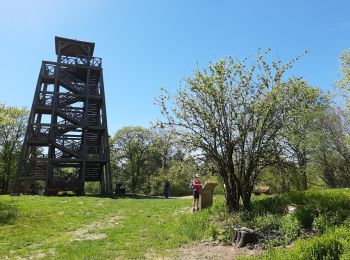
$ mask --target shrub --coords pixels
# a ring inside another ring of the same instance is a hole
[[[310,229],[312,226],[313,221],[317,213],[315,210],[308,206],[300,206],[302,207],[298,207],[295,212],[295,216],[302,228]]]
[[[294,247],[287,249],[274,249],[258,257],[252,258],[250,259],[256,259],[281,260],[279,259],[288,260],[292,260],[296,259],[301,260],[336,260],[340,259],[344,260],[348,260],[350,255],[350,229],[346,228],[338,228],[335,230],[329,230],[323,235],[316,237],[304,240],[300,239],[295,243]]]
[[[335,237],[332,234],[324,236],[315,238],[310,240],[306,243],[300,239],[298,242],[288,255],[289,259],[303,259],[307,260],[330,259],[328,260],[335,259],[339,259],[342,252],[342,245],[340,241]]]
[[[314,219],[313,227],[316,231],[320,233],[324,233],[331,225],[331,222],[329,218],[328,218],[324,215],[320,215]]]
[[[324,233],[325,231],[342,223],[344,218],[343,217],[342,213],[337,212],[335,213],[330,214],[325,214],[321,215],[314,219],[313,228],[320,233]]]
[[[86,182],[85,185],[84,189],[86,194],[99,194],[100,192],[100,184],[97,182]]]
[[[297,238],[300,234],[301,226],[299,222],[294,215],[289,214],[284,216],[280,219],[281,226],[280,227],[280,231],[283,233],[284,237],[284,241],[285,243],[289,243]]]
[[[307,260],[312,259],[339,259],[346,260],[350,259],[350,194],[349,190],[341,189],[333,189],[331,190],[311,190],[303,192],[294,192],[273,196],[259,200],[253,200],[253,211],[249,213],[238,214],[238,218],[242,225],[244,225],[244,219],[253,229],[254,227],[277,228],[271,224],[279,225],[277,231],[285,237],[280,237],[265,242],[269,245],[273,245],[272,250],[265,254],[254,259],[303,259]],[[301,234],[301,228],[310,228],[312,227],[322,235],[307,239],[298,239],[292,248],[286,249],[273,249],[277,245],[287,244],[296,239]],[[285,210],[288,204],[297,204],[297,209],[294,214],[286,214]],[[245,220],[243,216],[249,216]],[[343,228],[338,226],[343,224]],[[277,220],[272,221],[273,217]]]
[[[279,230],[280,222],[280,218],[279,218],[272,214],[268,214],[260,216],[259,216],[254,219],[254,226],[257,228],[261,231],[272,230]]]

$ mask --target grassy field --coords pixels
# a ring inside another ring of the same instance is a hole
[[[191,199],[153,199],[121,198],[117,199],[90,197],[0,196],[0,259],[152,259],[164,257],[173,257],[180,246],[211,237],[224,243],[230,243],[235,227],[249,227],[255,229],[262,235],[276,234],[258,241],[268,251],[252,259],[345,259],[350,259],[350,190],[346,189],[337,190],[312,190],[304,192],[295,192],[279,195],[253,197],[252,212],[242,211],[229,215],[225,210],[223,197],[216,196],[214,206],[210,209],[191,214]],[[290,204],[298,206],[293,214],[288,214],[285,209]]]
[[[133,259],[152,258],[160,256],[171,256],[175,248],[180,247],[182,244],[208,236],[208,225],[209,211],[204,211],[194,214],[190,213],[191,199],[139,199],[123,198],[118,199],[87,197],[59,197],[25,196],[14,197],[6,196],[0,196],[0,258],[17,259],[21,257],[36,259],[40,258],[47,259],[53,258],[58,259]]]

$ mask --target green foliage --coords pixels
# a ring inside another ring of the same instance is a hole
[[[179,196],[184,195],[188,195],[192,193],[192,192],[189,188],[189,184],[191,180],[196,173],[198,173],[197,165],[192,158],[191,158],[186,159],[186,160],[178,162],[174,162],[170,167],[166,176],[166,178],[170,181],[171,185],[171,194]]]
[[[28,113],[27,109],[1,105],[0,103],[0,194],[5,194],[9,192],[10,187],[10,183],[14,181],[16,171],[17,167],[18,158],[20,153],[21,145],[23,140],[26,127],[26,124]]]
[[[286,125],[286,112],[298,108],[299,99],[290,99],[296,96],[285,84],[282,79],[284,75],[298,58],[284,64],[279,60],[268,62],[266,58],[269,50],[257,56],[255,62],[251,63],[248,59],[240,60],[229,57],[208,65],[205,69],[195,70],[193,76],[184,80],[184,84],[177,92],[175,96],[170,95],[164,89],[157,101],[165,118],[160,124],[161,127],[169,127],[176,135],[182,144],[190,149],[194,150],[212,164],[225,185],[226,192],[231,195],[226,197],[229,212],[238,210],[240,197],[246,210],[250,208],[250,201],[251,191],[262,167],[272,163],[273,147],[278,134]]]
[[[304,260],[313,259],[349,259],[350,253],[350,191],[345,189],[332,189],[327,190],[310,190],[303,192],[292,192],[281,195],[277,195],[266,198],[260,198],[253,201],[253,210],[245,216],[251,228],[258,227],[258,230],[270,230],[274,229],[279,231],[281,236],[269,240],[265,242],[269,249],[268,252],[258,257],[248,258],[251,259],[267,259],[272,260],[287,259],[285,260],[298,259]],[[305,228],[311,228],[311,226],[318,236],[305,239],[302,235],[306,233]],[[287,214],[285,208],[292,203],[297,208],[295,213]],[[287,245],[297,239],[293,246],[288,248],[276,248],[276,245]]]
[[[164,190],[164,185],[166,179],[170,182],[170,196],[177,196],[190,195],[192,192],[190,188],[189,189],[189,184],[194,175],[198,172],[198,166],[191,157],[180,161],[170,161],[168,170],[163,168],[159,169],[158,173],[151,176],[150,181],[151,195],[162,195]]]
[[[149,129],[138,127],[124,127],[118,131],[110,141],[111,147],[111,161],[115,183],[120,183],[126,188],[127,192],[137,193],[141,193],[149,195],[162,195],[164,190],[164,184],[167,179],[170,183],[170,196],[188,195],[191,192],[188,185],[194,174],[198,172],[198,166],[191,156],[185,156],[181,149],[177,147],[173,144],[173,139],[169,134],[161,130]]]
[[[331,228],[334,224],[332,223],[331,219],[330,219],[324,215],[320,215],[314,219],[313,227],[316,231],[320,233],[324,233],[327,229]]]
[[[286,215],[285,215],[280,218],[280,229],[282,233],[284,236],[284,243],[288,244],[289,243],[294,240],[300,235],[301,231],[301,226],[298,220],[294,215],[290,214]]]
[[[285,120],[282,128],[275,139],[275,142],[271,148],[275,152],[271,156],[276,163],[264,169],[258,181],[259,184],[264,182],[268,185],[273,186],[275,191],[280,192],[287,192],[293,190],[307,190],[310,181],[316,182],[319,175],[315,176],[311,170],[313,165],[311,158],[315,159],[316,151],[320,143],[324,137],[322,129],[320,126],[330,106],[329,96],[323,93],[320,89],[309,86],[306,81],[298,78],[292,78],[274,90],[280,95],[284,96],[292,103],[284,113]]]
[[[349,155],[350,148],[349,143],[349,126],[348,122],[349,118],[347,112],[340,109],[333,108],[328,110],[322,122],[319,127],[322,133],[318,146],[315,153],[314,160],[316,163],[316,169],[319,175],[328,187],[337,188],[348,187],[350,186]]]
[[[340,259],[348,259],[346,257],[349,251],[349,239],[350,229],[338,228],[337,230],[328,232],[321,236],[305,240],[299,239],[292,248],[288,249],[274,249],[263,255],[259,257],[255,257],[250,259],[262,259],[277,260],[281,259],[286,260],[298,259],[303,260],[314,260],[325,259],[329,260]]]
[[[256,228],[261,231],[274,230],[278,230],[280,225],[280,219],[278,218],[276,218],[276,216],[272,214],[266,214],[264,215],[258,216],[255,218],[254,219],[255,228]]]
[[[350,227],[350,190],[338,189],[336,190],[310,190],[302,192],[293,192],[265,197],[261,196],[254,197],[251,211],[240,211],[234,214],[232,224],[233,227],[248,227],[257,230],[262,236],[260,243],[268,248],[274,248],[277,246],[284,246],[288,245],[299,237],[305,235],[313,229],[318,234],[327,233],[341,226]],[[325,247],[330,249],[324,249],[332,254],[336,248],[336,244],[325,239],[319,241],[316,247]],[[307,252],[304,259],[322,259],[317,257],[328,254],[320,249],[316,248],[314,253]],[[271,251],[265,259],[285,259],[280,257],[285,253],[278,253],[278,257],[273,258]],[[288,205],[292,205],[297,208],[294,213],[287,213],[287,209]],[[294,256],[300,253],[298,251]],[[312,244],[311,248],[315,247]],[[286,259],[293,259],[292,257]]]
[[[116,183],[122,183],[127,190],[134,193],[137,192],[150,193],[150,184],[149,182],[151,175],[155,173],[161,166],[162,161],[161,158],[162,156],[160,144],[152,131],[148,129],[140,127],[125,127],[119,130],[118,130],[110,141],[111,151],[111,160],[114,178]]]
[[[344,211],[346,215],[346,211],[350,210],[350,193],[348,190],[340,189],[328,189],[326,190],[310,190],[303,192],[292,192],[284,194],[280,194],[273,196],[267,197],[266,199],[258,200],[254,201],[253,206],[253,210],[260,213],[267,212],[278,214],[283,214],[288,204],[293,204],[301,206],[306,206],[308,210],[318,212],[314,214],[320,214],[330,212]]]
[[[302,228],[309,229],[312,227],[312,224],[315,217],[318,213],[317,211],[312,208],[308,205],[306,206],[301,206],[297,208],[295,214],[296,218],[300,224]]]
[[[86,194],[92,194],[97,195],[95,194],[100,194],[100,184],[97,182],[85,182],[84,190]]]
[[[349,94],[350,86],[350,49],[348,49],[341,53],[340,58],[341,65],[340,68],[340,72],[342,73],[342,77],[341,78],[337,83],[336,85],[337,85],[339,89],[348,95]]]

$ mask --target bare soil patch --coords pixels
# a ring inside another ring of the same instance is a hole
[[[201,259],[205,259],[230,260],[235,259],[239,256],[252,256],[260,254],[264,251],[258,248],[247,248],[249,247],[239,248],[234,245],[223,245],[213,242],[202,242],[198,244],[186,245],[182,247],[178,250],[174,256],[175,259],[184,259],[188,260]]]
[[[104,238],[108,236],[104,233],[94,233],[97,231],[104,230],[102,229],[107,229],[119,224],[119,222],[118,221],[122,218],[118,216],[112,216],[114,217],[107,218],[103,221],[95,222],[93,222],[81,228],[71,232],[69,233],[74,236],[73,237],[70,241],[81,240],[96,240]]]

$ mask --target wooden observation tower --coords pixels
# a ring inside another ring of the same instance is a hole
[[[54,195],[61,191],[73,191],[78,194],[84,194],[84,182],[100,182],[101,193],[112,193],[112,183],[109,159],[109,152],[105,97],[103,81],[102,58],[93,57],[94,43],[74,40],[59,37],[55,37],[55,48],[57,56],[57,62],[43,61],[41,67],[31,109],[29,120],[17,172],[15,190],[19,192],[25,192],[33,180],[45,180],[45,194]]]

